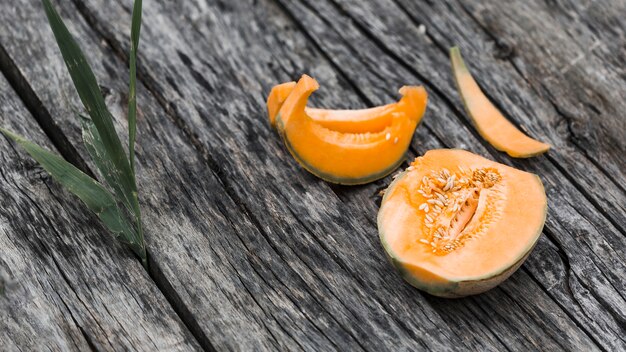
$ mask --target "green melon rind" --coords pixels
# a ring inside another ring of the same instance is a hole
[[[283,141],[293,158],[304,168],[309,172],[325,181],[335,184],[344,185],[360,185],[369,183],[383,178],[387,176],[399,167],[404,161],[406,157],[406,153],[403,153],[398,160],[393,163],[387,168],[382,171],[359,178],[345,178],[337,177],[328,173],[322,172],[311,165],[298,155],[292,146],[284,132],[284,126],[279,113],[276,117],[275,122],[275,126]]]
[[[398,271],[403,279],[413,286],[432,295],[447,298],[459,298],[471,295],[480,294],[493,288],[505,280],[517,270],[527,258],[536,244],[543,230],[547,214],[547,201],[543,211],[544,217],[533,241],[529,241],[529,245],[527,247],[513,264],[506,267],[499,271],[490,273],[480,276],[458,280],[443,278],[449,281],[445,283],[440,283],[424,282],[414,276],[406,269],[405,264],[393,251],[385,238],[385,234],[381,225],[381,212],[379,211],[377,219],[377,223],[380,241],[387,256],[391,262]],[[389,194],[391,194],[397,183],[406,176],[407,171],[403,171],[395,179],[386,190],[381,203],[381,208]],[[539,177],[534,175],[542,189],[543,185]]]

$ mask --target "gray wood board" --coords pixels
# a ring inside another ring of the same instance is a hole
[[[490,28],[479,21],[487,14],[496,19],[499,10],[520,29],[540,25],[539,20],[510,18],[511,5],[461,8],[458,4],[395,2],[262,1],[226,2],[145,2],[140,55],[138,173],[149,248],[156,272],[152,276],[203,347],[221,349],[460,349],[612,349],[625,347],[624,278],[624,220],[623,161],[618,153],[623,146],[623,119],[610,114],[624,103],[610,94],[598,114],[562,115],[580,97],[570,96],[559,79],[546,83],[541,77],[554,66],[536,58],[542,43],[523,42],[523,54],[502,60],[502,50],[495,51]],[[390,178],[362,187],[335,187],[314,178],[297,166],[266,123],[264,99],[272,84],[296,78],[306,72],[319,80],[322,88],[312,100],[318,106],[352,108],[380,104],[396,99],[395,90],[405,84],[425,84],[431,95],[429,110],[411,148],[410,157],[432,148],[460,147],[541,175],[551,202],[545,234],[524,267],[502,286],[477,297],[450,301],[427,296],[403,283],[386,261],[377,239],[375,223],[379,192]],[[37,118],[51,125],[53,139],[68,140],[67,156],[80,160],[86,154],[79,144],[79,128],[70,111],[79,104],[37,2],[24,0],[20,10],[2,11],[0,42],[43,107]],[[57,4],[91,60],[115,114],[120,133],[125,129],[126,57],[130,17],[130,2],[94,1]],[[525,127],[531,134],[556,146],[547,156],[523,161],[512,160],[483,143],[463,112],[452,82],[446,51],[453,42],[460,44],[472,71],[486,90],[514,122]],[[590,83],[584,74],[572,75],[575,85],[605,93],[607,84],[619,83],[619,60],[607,67],[606,83]],[[582,128],[568,118],[593,128],[593,143],[587,142]],[[564,73],[596,69],[584,62]],[[623,38],[623,28],[617,27],[606,40]],[[541,16],[558,18],[559,8],[542,11]],[[575,24],[583,29],[590,19],[583,14]],[[567,53],[556,51],[549,60],[558,60]],[[426,35],[418,31],[420,23],[426,24]]]
[[[156,348],[171,350],[195,350],[199,347],[160,291],[130,252],[121,247],[76,198],[61,189],[26,152],[3,136],[0,136],[0,258],[0,272],[4,288],[0,298],[0,344],[5,351],[22,350],[84,351],[89,349],[150,351]],[[49,149],[54,148],[2,75],[0,75],[0,125],[10,129]]]

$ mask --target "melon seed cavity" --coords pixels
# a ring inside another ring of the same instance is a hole
[[[424,215],[423,228],[424,238],[418,239],[420,243],[430,246],[433,253],[444,255],[462,247],[467,241],[480,235],[494,219],[497,212],[495,198],[499,198],[499,194],[494,187],[500,183],[503,178],[495,168],[486,168],[466,169],[459,165],[457,172],[452,172],[445,168],[435,171],[423,177],[417,191],[425,200],[417,209]]]

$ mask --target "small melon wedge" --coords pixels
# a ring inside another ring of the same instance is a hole
[[[450,49],[450,56],[457,86],[467,112],[473,120],[480,135],[498,150],[506,152],[510,156],[518,158],[526,158],[538,155],[546,152],[550,149],[550,145],[540,142],[525,135],[503,116],[501,112],[489,101],[471,75],[462,58],[458,47],[454,47]]]
[[[427,93],[423,87],[404,86],[400,90],[401,98],[398,102],[370,109],[352,110],[337,110],[317,109],[305,107],[309,97],[320,85],[312,78],[304,74],[297,83],[289,82],[276,86],[270,93],[268,100],[268,113],[270,121],[279,133],[294,158],[308,171],[329,182],[348,185],[368,183],[388,175],[403,162],[415,130],[425,111],[427,102]]]
[[[535,245],[542,231],[547,211],[547,199],[541,180],[535,175],[500,164],[463,150],[443,149],[428,151],[425,155],[416,159],[385,191],[377,221],[381,242],[387,254],[404,279],[412,285],[433,295],[444,297],[460,297],[481,293],[494,287],[507,278],[520,267]]]

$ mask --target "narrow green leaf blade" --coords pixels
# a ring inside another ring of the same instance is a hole
[[[135,172],[134,149],[136,134],[136,116],[137,112],[136,99],[136,67],[137,53],[140,35],[142,11],[142,0],[135,0],[132,14],[131,33],[130,71],[129,96],[128,116],[129,134],[129,154],[130,166],[133,173]]]
[[[134,212],[132,208],[132,204],[130,199],[126,199],[125,193],[116,180],[115,176],[116,168],[106,156],[106,151],[99,134],[93,122],[90,118],[79,113],[77,113],[81,122],[83,140],[86,148],[104,180],[114,192],[118,200],[122,202],[126,207],[130,215]]]
[[[2,133],[20,145],[56,180],[64,187],[83,201],[89,209],[93,211],[102,221],[106,227],[123,241],[130,245],[137,252],[135,248],[139,239],[137,234],[128,223],[120,212],[115,199],[100,183],[84,173],[61,157],[5,129],[0,128]],[[136,253],[140,256],[145,256],[145,253]]]
[[[81,100],[98,131],[107,157],[115,167],[114,177],[124,191],[125,196],[138,211],[138,205],[136,201],[137,190],[134,177],[124,150],[114,128],[111,115],[107,108],[94,75],[83,53],[56,11],[48,0],[42,0],[49,22],[73,82]]]

